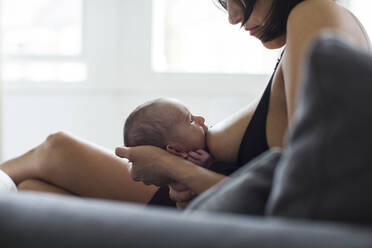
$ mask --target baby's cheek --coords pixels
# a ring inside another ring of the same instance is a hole
[[[206,146],[207,147],[206,143],[207,145],[207,140],[206,136],[204,136],[201,138],[201,142],[202,146],[201,149],[205,150]]]

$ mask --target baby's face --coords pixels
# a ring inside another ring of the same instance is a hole
[[[169,107],[173,110],[175,121],[172,133],[175,140],[182,148],[182,150],[186,152],[193,151],[199,149],[205,149],[206,145],[206,136],[208,128],[205,124],[205,119],[200,116],[196,116],[192,115],[188,109],[182,105],[178,103],[172,103]]]

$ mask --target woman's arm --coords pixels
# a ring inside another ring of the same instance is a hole
[[[196,165],[184,159],[185,163],[178,163],[177,166],[173,166],[169,163],[164,163],[169,169],[170,177],[175,181],[187,186],[192,192],[199,194],[207,190],[228,177],[225,176],[212,171]]]
[[[168,184],[175,182],[185,185],[194,193],[199,194],[203,192],[228,177],[216,173],[194,164],[189,161],[177,156],[171,154],[164,150],[157,147],[149,146],[128,147],[118,147],[116,150],[116,154],[122,158],[127,159],[132,163],[129,163],[129,171],[132,177],[136,181],[141,181],[147,184],[153,184],[158,186]]]
[[[296,107],[298,91],[303,74],[304,63],[311,43],[320,33],[326,30],[331,30],[341,35],[342,37],[360,47],[367,49],[369,46],[359,25],[347,10],[330,0],[326,1],[322,0],[314,0],[310,1],[305,1],[299,4],[292,10],[288,19],[287,28],[287,42],[286,51],[283,60],[283,73],[285,85],[288,118],[289,128],[291,125]]]

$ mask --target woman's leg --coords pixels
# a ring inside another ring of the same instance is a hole
[[[48,137],[42,144],[23,155],[19,157],[6,162],[0,166],[0,169],[4,171],[18,184],[28,179],[39,179],[46,182],[60,187],[75,194],[87,197],[103,198],[107,199],[120,200],[142,203],[148,203],[158,188],[153,186],[147,186],[140,182],[136,182],[131,179],[127,169],[128,163],[102,148],[85,141],[75,138],[68,134],[60,132]]]
[[[18,190],[21,191],[35,191],[39,192],[52,193],[66,195],[74,195],[74,194],[68,191],[63,189],[39,180],[33,179],[28,179],[18,184]]]

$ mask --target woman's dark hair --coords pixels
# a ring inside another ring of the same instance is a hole
[[[287,20],[289,15],[291,11],[296,5],[306,0],[274,0],[270,10],[266,18],[266,23],[259,35],[259,37],[263,42],[267,42],[272,40],[286,33]],[[233,0],[240,5],[244,12],[244,18],[242,22],[242,26],[248,21],[255,5],[258,0]],[[219,5],[227,11],[227,0],[213,0]]]

